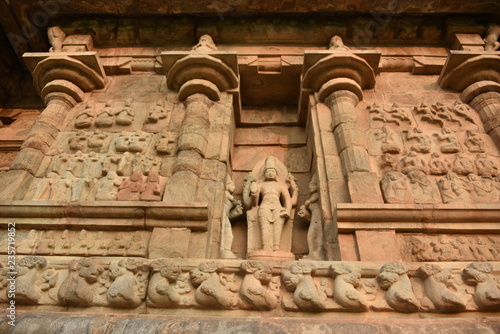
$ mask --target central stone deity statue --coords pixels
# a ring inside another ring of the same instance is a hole
[[[289,173],[284,165],[274,157],[267,157],[263,163],[261,162],[257,164],[252,172],[245,178],[243,192],[243,201],[247,210],[248,230],[248,257],[253,258],[252,253],[258,257],[274,257],[273,253],[286,253],[292,255],[289,251],[288,247],[282,244],[282,239],[285,223],[293,220],[294,210],[298,194],[298,189],[293,176]],[[280,257],[285,254],[274,254]]]

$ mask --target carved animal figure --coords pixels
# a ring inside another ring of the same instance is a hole
[[[321,296],[317,288],[311,275],[316,268],[314,264],[310,263],[295,263],[290,269],[283,272],[282,277],[286,288],[291,291],[294,291],[293,298],[294,302],[302,311],[311,312],[318,312],[325,309],[327,300],[326,296]]]
[[[15,298],[17,302],[24,304],[38,304],[41,297],[41,294],[37,285],[38,274],[47,266],[47,262],[44,257],[36,256],[27,256],[20,260],[17,265],[16,290]]]
[[[449,289],[454,286],[451,280],[451,274],[450,270],[442,270],[439,266],[432,264],[426,264],[418,269],[417,273],[423,280],[423,284],[426,297],[431,301],[436,311],[442,313],[450,313],[463,311],[465,309],[466,305],[465,301],[456,293]]]
[[[62,284],[58,292],[58,298],[61,305],[70,306],[89,306],[93,305],[94,297],[94,291],[91,286],[98,281],[99,276],[103,273],[104,269],[92,259],[86,258],[82,258],[78,262],[74,261],[70,266],[70,273],[66,279]]]
[[[191,280],[194,286],[198,287],[195,293],[195,299],[198,304],[203,307],[221,309],[231,309],[237,307],[237,301],[234,297],[234,293],[235,291],[232,286],[224,286],[218,273],[223,269],[223,265],[212,261],[201,263],[198,268],[192,270],[190,274],[191,276]]]
[[[245,275],[239,291],[240,297],[243,303],[242,307],[247,309],[270,310],[276,308],[278,302],[278,298],[276,291],[272,291],[267,285],[271,282],[272,276],[272,272],[270,267],[266,267],[262,262],[254,261],[246,261],[241,263],[241,268]]]
[[[141,287],[142,283],[148,278],[137,274],[141,271],[147,273],[149,269],[147,266],[143,265],[142,261],[131,258],[127,258],[116,263],[112,263],[109,268],[109,277],[114,281],[109,287],[106,297],[110,305],[120,307],[133,308],[139,306],[145,296],[145,287]]]
[[[334,279],[333,290],[334,296],[334,300],[348,311],[355,312],[362,312],[368,310],[367,304],[362,294],[356,289],[360,284],[361,274],[359,270],[354,270],[350,265],[344,264],[330,265],[330,274]]]
[[[418,311],[419,307],[419,304],[416,297],[413,292],[410,280],[407,274],[408,269],[405,264],[398,262],[391,262],[393,263],[388,263],[382,266],[379,273],[376,278],[381,288],[387,291],[385,295],[385,299],[388,305],[397,311],[409,313]]]
[[[463,270],[462,275],[464,282],[470,285],[475,285],[476,287],[474,295],[474,300],[480,310],[485,311],[500,311],[500,290],[497,285],[497,283],[490,273],[493,269],[491,264],[484,262],[470,263],[467,268]]]
[[[156,307],[178,307],[182,305],[187,304],[186,299],[187,294],[191,291],[191,287],[187,282],[183,280],[181,268],[176,264],[162,260],[153,261],[150,265],[153,271],[154,275],[150,283],[148,291],[148,305]]]

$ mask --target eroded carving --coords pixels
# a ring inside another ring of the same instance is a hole
[[[301,310],[307,312],[318,312],[325,309],[328,296],[320,294],[311,275],[315,272],[316,267],[313,263],[301,262],[293,265],[287,270],[283,272],[282,276],[284,285],[288,290],[293,292],[293,300],[296,306]],[[287,301],[283,301],[284,307],[293,309],[293,305],[287,305]]]
[[[398,172],[389,172],[384,176],[380,182],[383,196],[386,203],[413,203],[414,200],[412,192],[410,190],[407,177],[403,174]]]
[[[232,245],[233,241],[233,236],[231,224],[230,220],[242,215],[243,211],[242,203],[234,198],[233,194],[235,190],[235,185],[228,175],[227,179],[225,195],[224,216],[222,222],[222,231],[220,253],[220,257],[224,259],[233,258],[237,258],[235,254],[231,250]]]
[[[99,276],[104,272],[104,268],[96,263],[95,259],[85,258],[73,262],[70,266],[70,273],[59,289],[58,294],[59,301],[61,305],[70,306],[90,306],[95,304],[94,299],[97,293],[96,289]]]
[[[315,173],[309,185],[309,192],[311,196],[300,208],[298,215],[308,221],[310,225],[308,229],[307,238],[309,253],[303,258],[317,260],[326,260],[324,245],[324,232],[321,214],[321,209],[319,201],[318,184],[317,177]]]
[[[479,309],[485,311],[500,311],[500,290],[497,285],[497,283],[490,273],[492,272],[492,266],[488,263],[480,262],[469,264],[467,268],[463,270],[462,277],[465,283],[471,285],[475,286],[474,300]]]
[[[153,273],[148,290],[148,305],[154,307],[163,307],[167,308],[192,306],[194,302],[190,296],[191,287],[189,283],[189,274],[185,273],[183,274],[179,265],[171,261],[163,259],[153,261],[150,265]]]
[[[423,280],[423,284],[426,298],[431,302],[429,303],[424,299],[426,302],[421,305],[425,305],[433,311],[441,313],[449,313],[460,312],[464,310],[466,306],[465,302],[456,291],[456,289],[452,281],[451,270],[444,270],[439,266],[432,264],[426,264],[418,269],[417,273]]]
[[[385,294],[385,300],[390,307],[397,311],[409,313],[418,311],[419,307],[419,303],[412,289],[410,280],[407,274],[408,270],[405,264],[400,262],[394,262],[385,264],[381,267],[380,272],[376,278],[381,288],[387,290]]]
[[[368,310],[368,305],[363,295],[357,289],[361,283],[361,272],[352,268],[350,265],[346,264],[330,265],[330,275],[334,278],[333,289],[334,300],[340,305],[348,311],[353,312],[362,312]]]
[[[277,308],[280,293],[279,292],[279,278],[273,279],[272,274],[272,268],[264,265],[264,263],[257,261],[246,261],[241,263],[240,267],[244,274],[244,277],[239,292],[242,303],[241,307],[244,309],[271,310]],[[270,282],[274,280],[274,284]]]
[[[109,267],[109,276],[112,282],[107,291],[106,296],[108,302],[111,306],[129,308],[134,308],[140,305],[146,295],[147,286],[148,282],[149,268],[142,260],[132,258],[128,258],[119,261],[118,263],[111,263]]]
[[[197,288],[195,292],[195,299],[199,306],[217,309],[233,309],[237,307],[238,301],[235,294],[238,290],[234,282],[234,273],[232,277],[227,277],[223,278],[220,274],[223,268],[223,264],[211,261],[210,261],[202,263],[195,269],[190,272],[192,284]]]

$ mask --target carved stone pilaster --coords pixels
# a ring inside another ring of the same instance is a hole
[[[500,84],[497,82],[484,80],[473,84],[469,86],[462,92],[461,97],[463,102],[467,103],[479,113],[482,122],[483,122],[485,130],[493,139],[497,146],[500,147]]]
[[[500,149],[500,57],[497,52],[491,51],[478,52],[464,51],[451,51],[444,68],[438,81],[441,88],[450,88],[458,92],[462,92],[461,97],[462,101],[471,105],[479,114],[484,125],[486,131],[493,139]]]
[[[96,52],[80,52],[76,53],[26,53],[23,57],[33,76],[35,87],[47,105],[45,109],[35,123],[22,147],[21,151],[12,164],[11,169],[27,171],[31,174],[35,174],[43,158],[48,152],[57,135],[64,124],[64,120],[69,110],[84,99],[84,93],[105,87],[105,75]]]

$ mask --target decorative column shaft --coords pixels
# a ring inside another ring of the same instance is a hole
[[[464,90],[461,95],[461,99],[464,103],[468,103],[473,109],[477,111],[484,125],[485,131],[487,133],[492,137],[498,148],[500,148],[500,84],[492,81],[480,81],[471,85]]]
[[[25,170],[34,176],[44,157],[49,151],[59,132],[65,123],[64,121],[69,111],[76,105],[77,101],[69,94],[62,92],[50,92],[45,97],[45,101],[47,105],[28,134],[27,138],[23,144],[19,153],[11,166],[10,170]],[[79,88],[75,86],[77,95],[83,96],[83,92]]]
[[[357,95],[348,90],[341,90],[333,93],[325,99],[325,104],[330,108],[332,115],[332,126],[336,141],[339,154],[341,158],[343,170],[345,175],[354,172],[370,172],[370,164],[363,133],[356,122],[355,109],[359,99]]]

